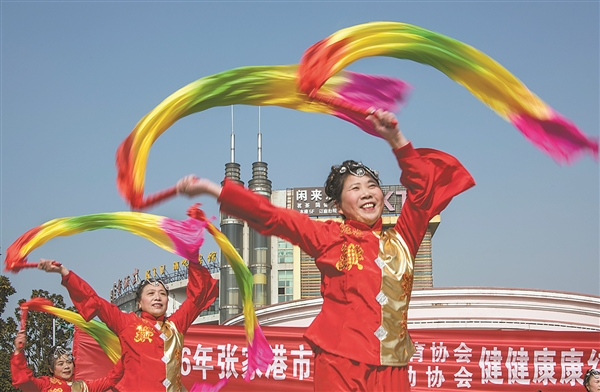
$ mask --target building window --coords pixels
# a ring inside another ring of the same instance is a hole
[[[300,277],[301,281],[300,283],[301,299],[317,298],[321,297],[320,289],[321,283],[321,275],[319,270],[316,266],[314,259],[303,251],[301,251],[300,268]]]
[[[285,302],[293,300],[293,270],[282,270],[278,272],[278,303]]]
[[[278,250],[278,263],[293,263],[293,245],[286,241],[281,239],[278,239],[278,244],[277,242]]]

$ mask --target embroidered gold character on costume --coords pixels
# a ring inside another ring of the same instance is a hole
[[[355,236],[356,238],[361,238],[363,234],[361,230],[353,228],[347,225],[342,223],[340,226],[340,236],[345,235],[343,234]]]
[[[403,301],[406,297],[408,302],[409,301],[410,301],[412,291],[413,281],[413,275],[407,272],[405,272],[402,277],[401,280],[401,286],[403,290],[403,292],[399,299]]]
[[[147,340],[152,343],[152,338],[154,334],[154,333],[150,327],[143,325],[138,325],[136,329],[136,334],[134,338],[135,343],[136,342],[143,342]]]
[[[176,385],[177,391],[182,391],[182,377],[181,373],[178,373],[176,377],[175,383]]]
[[[336,267],[339,271],[343,271],[345,269],[349,271],[351,270],[352,266],[356,265],[359,270],[363,270],[363,266],[359,262],[364,260],[363,255],[363,250],[360,245],[352,244],[343,244],[341,249],[341,253],[340,260],[336,263]]]
[[[400,323],[401,329],[399,336],[401,340],[402,339],[405,337],[407,330],[407,311],[405,310],[403,311],[402,312],[402,318]]]

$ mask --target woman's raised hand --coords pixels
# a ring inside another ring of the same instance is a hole
[[[219,197],[221,190],[221,186],[207,179],[203,178],[199,178],[193,175],[188,175],[177,182],[176,189],[178,194],[183,194],[190,197],[206,194],[211,195],[217,198]]]
[[[398,123],[396,117],[393,113],[379,109],[378,109],[366,118],[371,121],[375,129],[390,145],[394,149],[402,147],[408,143],[408,141],[398,127]]]
[[[67,275],[69,271],[68,270],[65,266],[60,263],[59,263],[54,260],[44,259],[40,259],[37,268],[44,271],[52,273],[59,273],[63,276]]]
[[[19,353],[24,347],[26,342],[26,336],[25,331],[19,331],[14,341],[15,349],[15,353]]]

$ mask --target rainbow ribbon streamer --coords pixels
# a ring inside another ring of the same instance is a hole
[[[214,107],[238,104],[263,106],[273,105],[308,112],[331,114],[355,124],[368,132],[375,132],[371,123],[359,114],[351,110],[330,105],[314,100],[297,90],[297,65],[286,66],[257,66],[237,68],[202,78],[185,86],[168,97],[140,120],[127,138],[122,142],[117,151],[116,162],[118,171],[117,186],[120,193],[133,209],[142,209],[150,203],[144,200],[145,172],[150,148],[159,136],[178,120],[188,115]],[[380,108],[391,111],[397,110],[397,103],[402,101],[410,88],[403,82],[393,78],[371,76],[344,71],[332,76],[322,88],[328,95],[359,106]],[[175,192],[172,188],[167,196],[174,196]]]
[[[555,111],[534,94],[520,81],[496,61],[474,48],[459,41],[417,26],[396,22],[373,22],[342,29],[312,46],[304,53],[298,71],[299,89],[308,94],[315,94],[330,77],[358,59],[371,56],[386,56],[410,60],[432,66],[463,86],[498,114],[517,128],[539,149],[545,152],[559,163],[570,163],[583,154],[588,153],[598,161],[598,139],[586,136],[570,121]]]
[[[255,312],[252,299],[253,281],[253,277],[251,272],[246,265],[242,258],[225,235],[207,219],[203,211],[198,208],[200,204],[196,204],[188,210],[188,214],[195,219],[207,222],[207,230],[212,235],[234,272],[239,288],[241,292],[245,327],[245,331],[248,343],[248,369],[244,377],[245,381],[250,381],[250,378],[257,368],[264,372],[267,370],[269,364],[273,361],[274,355],[268,342],[262,331]]]
[[[5,262],[5,271],[17,272],[23,268],[31,267],[37,264],[27,264],[27,256],[35,249],[51,239],[60,236],[66,236],[99,229],[115,229],[124,230],[145,238],[166,250],[181,256],[192,262],[198,262],[199,256],[199,249],[204,239],[204,230],[206,222],[190,218],[182,221],[140,212],[115,212],[113,213],[103,213],[73,217],[59,218],[47,222],[26,232],[8,247]]]
[[[94,320],[87,322],[77,313],[67,310],[55,307],[50,300],[43,298],[35,298],[22,304],[21,308],[25,307],[29,310],[39,311],[51,314],[61,318],[66,321],[74,325],[94,338],[113,363],[115,363],[121,358],[121,347],[119,339],[104,323]]]

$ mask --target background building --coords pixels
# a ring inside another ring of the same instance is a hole
[[[408,321],[409,330],[426,329],[526,330],[549,331],[600,331],[600,297],[571,293],[564,293],[538,290],[495,288],[439,288],[413,291],[409,310]],[[272,326],[307,327],[319,312],[322,304],[322,297],[313,299],[288,302],[257,310],[257,316],[261,325]],[[239,316],[227,321],[224,325],[243,325],[243,316]]]

